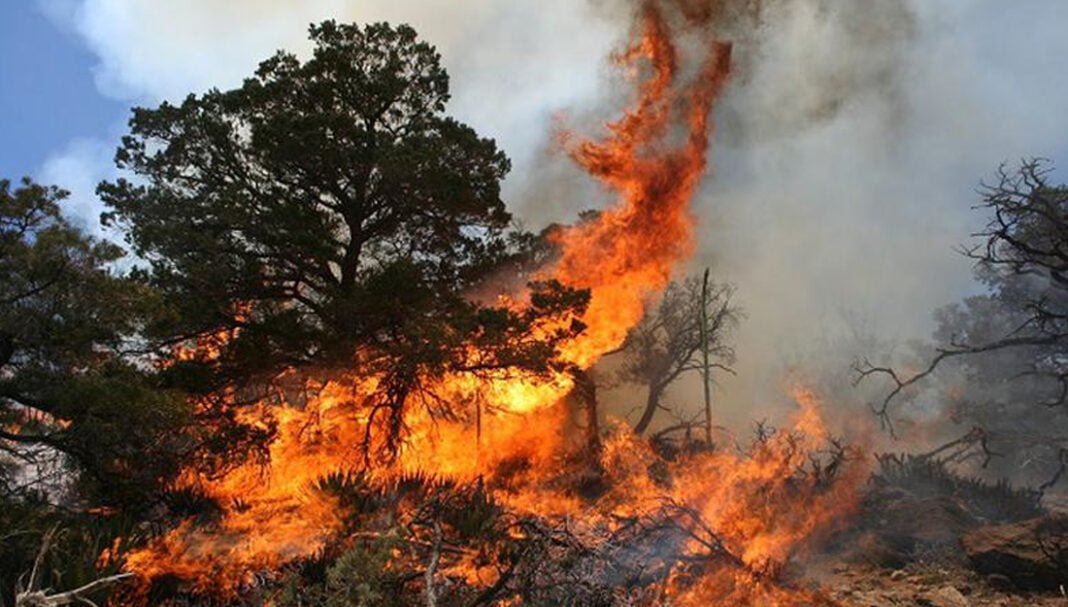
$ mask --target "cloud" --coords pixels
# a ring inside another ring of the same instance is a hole
[[[308,24],[330,18],[357,22],[386,21],[411,23],[424,38],[437,46],[452,77],[453,102],[450,110],[485,134],[499,138],[521,168],[534,155],[551,113],[587,97],[598,89],[604,54],[618,33],[610,22],[595,17],[589,5],[571,0],[525,1],[504,3],[476,0],[460,3],[447,0],[312,0],[296,2],[285,0],[252,0],[160,2],[144,0],[48,0],[49,12],[59,20],[73,25],[100,59],[96,72],[99,89],[111,97],[137,103],[181,100],[188,93],[236,86],[278,48],[306,54]]]
[[[436,45],[451,76],[453,99],[448,110],[484,135],[494,137],[512,158],[514,170],[505,191],[516,199],[537,179],[535,168],[543,160],[552,115],[563,108],[580,106],[596,95],[604,81],[604,55],[621,33],[613,22],[599,17],[592,6],[572,0],[523,1],[504,3],[481,0],[459,3],[447,0],[310,0],[299,2],[276,0],[186,0],[182,2],[158,2],[151,0],[38,0],[56,22],[79,33],[100,60],[95,70],[98,87],[104,94],[133,104],[154,105],[163,100],[177,101],[192,92],[237,86],[261,62],[279,49],[307,53],[307,25],[329,18],[360,22],[383,21],[411,23],[424,39]]]
[[[71,142],[66,146],[49,157],[37,173],[36,178],[40,183],[58,185],[70,192],[70,196],[63,204],[63,212],[73,223],[87,232],[99,237],[110,237],[116,240],[115,235],[107,233],[100,224],[99,216],[102,209],[101,204],[95,193],[97,183],[104,178],[113,178],[117,173],[111,161],[114,151],[114,145],[93,139],[79,139]]]

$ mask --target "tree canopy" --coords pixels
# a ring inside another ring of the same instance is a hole
[[[552,253],[546,238],[514,230],[499,193],[510,163],[496,145],[445,114],[449,82],[436,51],[407,26],[371,25],[364,27],[326,22],[310,28],[315,51],[307,61],[280,51],[237,89],[191,95],[180,104],[136,109],[115,160],[127,178],[101,184],[97,191],[108,207],[101,220],[123,235],[137,258],[125,260],[122,247],[88,236],[61,215],[65,191],[24,181],[19,188],[0,180],[0,512],[0,522],[21,524],[18,539],[4,542],[0,565],[4,578],[27,570],[38,538],[50,524],[84,525],[88,532],[70,540],[82,551],[72,558],[92,572],[102,549],[116,537],[135,535],[125,521],[212,514],[214,506],[195,490],[168,483],[182,469],[210,475],[262,455],[277,429],[268,413],[256,424],[246,423],[234,407],[285,370],[330,377],[340,368],[356,377],[376,377],[377,390],[365,404],[384,414],[391,448],[403,431],[410,396],[428,376],[521,369],[524,373],[562,370],[555,358],[557,341],[583,330],[577,319],[589,295],[553,282],[530,281],[521,306],[476,301],[477,288],[501,273],[529,275],[529,267]],[[211,356],[189,356],[190,349],[209,342]]]
[[[117,163],[142,179],[101,184],[100,193],[112,210],[105,218],[128,229],[130,243],[152,264],[152,282],[161,287],[176,312],[177,335],[197,334],[224,325],[242,325],[252,340],[269,333],[262,344],[293,359],[315,358],[335,336],[349,342],[370,339],[392,319],[410,312],[430,309],[474,284],[507,248],[503,233],[510,219],[500,198],[500,182],[510,165],[491,140],[443,114],[448,97],[448,78],[433,47],[418,40],[411,27],[378,24],[362,27],[326,22],[310,29],[316,52],[306,63],[283,51],[261,64],[255,75],[237,89],[189,96],[181,105],[135,110],[130,132],[116,156]]]
[[[168,457],[138,462],[147,453],[158,453],[167,441],[160,442],[163,430],[182,426],[187,413],[183,399],[154,385],[147,369],[128,354],[136,345],[131,340],[156,303],[152,291],[115,273],[109,266],[123,255],[119,247],[87,236],[62,217],[59,206],[68,193],[57,188],[40,186],[27,180],[13,190],[8,180],[0,180],[0,451],[7,454],[9,462],[45,464],[42,458],[55,460],[48,464],[57,473],[71,463],[86,474],[85,478],[118,499],[127,487],[164,473],[154,465],[167,465]],[[13,476],[0,476],[0,487],[8,494],[41,487],[16,482]],[[70,460],[57,459],[61,453]]]
[[[136,109],[115,161],[137,178],[101,183],[99,193],[110,209],[102,218],[124,230],[134,251],[149,264],[142,279],[160,293],[164,308],[144,334],[162,347],[226,331],[228,338],[206,372],[189,372],[190,360],[168,370],[176,385],[194,391],[264,379],[287,369],[345,368],[360,376],[381,378],[380,405],[392,411],[391,427],[399,427],[405,400],[425,376],[447,372],[521,367],[539,372],[552,364],[555,341],[582,329],[574,323],[535,338],[528,329],[541,317],[564,314],[585,304],[585,295],[555,283],[533,283],[531,305],[522,310],[475,303],[468,294],[496,271],[528,253],[537,239],[510,229],[510,218],[500,197],[500,183],[510,163],[494,142],[445,114],[450,82],[436,51],[407,26],[338,24],[329,20],[309,29],[315,52],[305,62],[284,51],[267,60],[237,89],[188,96],[181,104]]]

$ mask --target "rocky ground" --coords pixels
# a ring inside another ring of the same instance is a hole
[[[1053,606],[1068,607],[1068,507],[1068,501],[1012,487],[1004,483],[989,484],[955,474],[935,459],[905,456],[881,458],[882,467],[864,501],[854,526],[834,540],[823,561],[811,562],[802,577],[817,581],[824,592],[844,607],[993,607]]]
[[[903,569],[891,570],[851,565],[847,566],[839,565],[824,573],[823,588],[844,607],[885,607],[889,606],[920,607],[1023,607],[1068,606],[1068,597],[1058,591],[1033,593],[1016,590],[1006,578],[995,575],[982,576],[966,568],[939,568],[911,565]]]

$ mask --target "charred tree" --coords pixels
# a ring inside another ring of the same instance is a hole
[[[583,430],[585,450],[590,462],[598,462],[602,450],[597,395],[597,387],[595,382],[588,371],[582,370],[576,370],[573,374],[575,384],[570,396],[580,410],[583,421]]]
[[[990,337],[967,334],[947,335],[928,364],[920,372],[903,375],[890,368],[872,365],[866,361],[857,365],[858,380],[876,374],[891,378],[894,387],[874,409],[884,419],[892,402],[906,389],[929,376],[947,359],[1013,348],[1039,347],[1029,378],[1053,380],[1057,390],[1047,405],[1058,406],[1068,402],[1068,365],[1063,363],[1068,343],[1068,186],[1052,186],[1047,179],[1051,169],[1040,160],[1031,160],[1012,173],[1000,168],[997,185],[984,185],[983,202],[976,208],[988,211],[990,219],[979,235],[983,243],[962,250],[963,254],[976,261],[976,277],[989,288],[988,298],[1017,313],[1018,324],[1004,326],[1003,335]]]
[[[709,308],[711,304],[711,296],[709,280],[709,271],[707,267],[703,273],[699,314],[700,312],[700,371],[702,382],[705,418],[705,432],[706,444],[712,445],[712,406],[711,401],[712,367],[712,349],[711,333],[714,327],[710,321]]]
[[[706,438],[710,440],[712,374],[716,370],[733,372],[729,366],[734,360],[733,349],[727,341],[740,316],[739,310],[732,305],[733,286],[711,282],[707,270],[702,278],[691,277],[680,283],[670,284],[657,308],[632,330],[623,348],[624,364],[620,374],[622,381],[645,384],[646,397],[634,429],[639,434],[646,433],[657,412],[664,409],[662,402],[667,388],[685,373],[698,371],[704,383],[704,393]]]
[[[956,372],[962,389],[954,415],[965,423],[981,426],[1000,452],[1030,452],[1020,462],[1035,460],[1035,449],[1041,449],[1050,467],[1060,470],[1065,437],[1050,429],[1062,427],[1068,396],[1068,187],[1050,183],[1051,167],[1043,160],[1028,160],[1012,171],[1002,166],[993,185],[983,184],[978,209],[988,214],[985,226],[976,234],[981,242],[960,251],[975,262],[975,276],[986,288],[986,292],[940,310],[933,352],[917,365],[918,371],[905,373],[891,364],[874,364],[867,360],[855,363],[856,382],[875,376],[886,377],[891,384],[886,394],[871,406],[890,432],[895,433],[891,415],[893,404],[911,398],[935,373]]]

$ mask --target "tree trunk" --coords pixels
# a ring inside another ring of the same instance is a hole
[[[596,385],[592,379],[586,371],[577,371],[574,376],[575,386],[572,392],[578,404],[584,412],[585,430],[585,444],[592,461],[598,461],[601,450],[600,434],[597,405]]]
[[[434,537],[431,551],[430,560],[424,575],[426,589],[426,607],[437,607],[437,593],[434,584],[434,580],[441,553],[441,549],[443,537],[442,529],[439,522],[436,519],[433,524]]]
[[[642,415],[634,427],[634,432],[641,436],[648,428],[660,404],[660,399],[663,393],[663,387],[651,382],[648,388],[647,401]]]
[[[712,441],[711,381],[710,345],[708,309],[709,305],[709,269],[705,268],[703,276],[700,307],[700,314],[702,366],[701,370],[705,413],[705,436],[707,445],[711,447]]]

